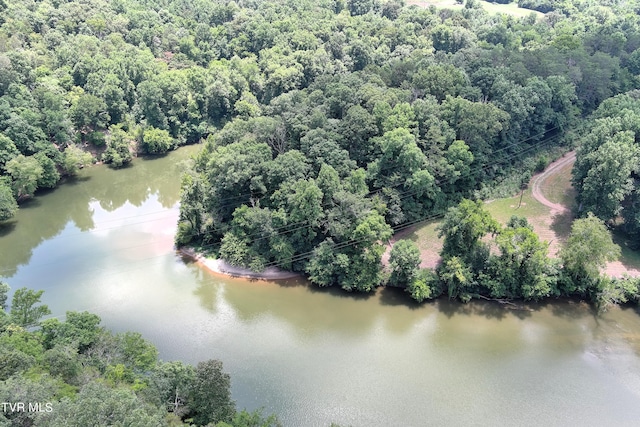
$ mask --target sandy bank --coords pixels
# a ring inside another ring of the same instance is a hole
[[[212,259],[207,258],[190,247],[183,247],[178,250],[181,254],[189,257],[193,259],[198,263],[214,273],[230,277],[255,279],[264,280],[277,280],[288,279],[301,276],[302,274],[283,270],[274,267],[269,267],[261,272],[255,272],[250,270],[229,265],[224,260]]]

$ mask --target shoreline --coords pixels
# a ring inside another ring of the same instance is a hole
[[[279,269],[275,267],[269,267],[261,272],[255,272],[248,269],[237,267],[230,265],[223,260],[206,258],[204,255],[198,252],[193,248],[188,246],[177,249],[177,252],[192,259],[197,263],[213,273],[227,277],[271,281],[289,279],[303,277],[301,273],[292,272]]]

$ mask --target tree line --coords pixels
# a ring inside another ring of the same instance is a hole
[[[138,333],[132,332],[113,334],[100,325],[101,321],[97,315],[86,312],[67,312],[64,322],[55,318],[41,319],[51,313],[48,307],[40,302],[43,292],[22,288],[15,291],[9,312],[7,308],[8,285],[0,281],[0,396],[3,401],[14,406],[5,406],[0,414],[0,426],[72,426],[105,425],[166,426],[268,427],[281,425],[275,416],[264,416],[260,410],[252,412],[236,410],[235,402],[231,398],[230,379],[219,360],[212,359],[198,363],[196,367],[180,362],[166,362],[158,360],[158,350]],[[35,410],[18,410],[16,402],[31,403]]]
[[[566,244],[559,253],[558,258],[549,258],[548,253],[548,244],[541,241],[525,218],[514,216],[502,227],[484,208],[482,202],[464,199],[458,206],[449,209],[438,227],[439,235],[443,240],[440,263],[436,269],[420,269],[420,252],[416,244],[409,240],[401,240],[392,247],[389,260],[390,275],[387,284],[406,288],[412,298],[419,302],[444,295],[466,302],[474,298],[488,298],[500,300],[520,299],[537,301],[549,297],[577,297],[592,302],[598,310],[604,310],[615,303],[640,302],[640,278],[611,278],[601,273],[607,262],[614,261],[620,256],[620,247],[613,242],[611,234],[604,223],[590,212],[585,218],[575,220]]]
[[[583,215],[592,212],[611,227],[617,229],[628,236],[631,248],[640,249],[640,91],[636,90],[607,99],[590,117],[582,132],[581,145],[577,152],[576,162],[573,171],[573,185],[577,192],[578,211]]]

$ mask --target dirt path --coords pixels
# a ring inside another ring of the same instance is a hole
[[[551,215],[569,213],[569,209],[563,205],[549,201],[544,195],[541,190],[542,183],[551,176],[570,164],[574,164],[576,157],[575,151],[573,151],[568,153],[562,158],[550,164],[541,174],[534,176],[531,182],[532,194],[533,197],[542,204],[550,208],[551,208]]]
[[[557,233],[557,226],[553,227],[553,223],[557,223],[565,222],[565,227],[570,227],[573,218],[569,209],[564,205],[552,202],[546,198],[542,191],[545,181],[552,177],[557,173],[561,173],[564,168],[573,164],[576,158],[575,151],[568,153],[562,158],[554,162],[542,173],[534,177],[531,181],[530,185],[532,189],[532,197],[542,204],[552,209],[548,218],[541,221],[535,218],[532,219],[536,232],[547,240],[551,242],[549,249],[550,255],[555,256],[566,236],[562,236]],[[624,265],[622,261],[608,262],[603,272],[608,275],[614,277],[621,277],[626,274],[636,276],[640,275],[639,269]]]

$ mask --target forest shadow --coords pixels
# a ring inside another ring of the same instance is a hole
[[[144,162],[145,161],[150,161],[162,158],[167,157],[170,152],[176,150],[172,150],[164,153],[158,153],[150,154],[146,153],[144,154],[140,154],[137,158]]]
[[[621,255],[619,260],[625,268],[630,269],[635,269],[640,270],[640,250],[634,248],[633,242],[629,239],[618,229],[614,229],[612,235],[614,243],[620,246],[621,250]]]
[[[288,288],[293,288],[300,287],[311,286],[305,278],[301,276],[302,277],[297,277],[285,279],[271,280],[270,282],[276,283],[279,287]],[[245,279],[252,282],[257,281],[261,281],[264,279]]]
[[[497,301],[489,301],[475,300],[465,303],[455,300],[451,300],[441,296],[437,301],[437,309],[446,316],[451,319],[454,315],[473,316],[481,316],[492,319],[502,320],[508,316],[513,316],[522,319],[530,317],[535,310],[528,304],[518,301],[506,303],[502,303]]]
[[[17,223],[17,220],[10,220],[12,221],[8,221],[0,223],[0,237],[3,237],[13,232],[16,227]]]
[[[39,207],[43,204],[42,203],[40,199],[36,197],[32,197],[27,199],[20,202],[19,206],[21,210],[34,209]]]
[[[73,177],[68,177],[64,179],[63,183],[66,185],[75,186],[89,181],[93,178],[90,176],[75,176]]]
[[[387,286],[384,286],[379,292],[379,300],[381,305],[388,306],[403,306],[413,310],[419,309],[428,304],[433,304],[432,300],[428,300],[420,303],[414,300],[407,294],[403,288]]]
[[[584,300],[577,298],[562,297],[558,298],[547,298],[541,301],[531,304],[537,311],[547,309],[551,312],[553,316],[570,319],[576,319],[587,315],[597,320],[602,317],[601,316],[594,304],[591,304]]]
[[[344,299],[351,299],[357,301],[364,301],[369,299],[377,293],[375,291],[366,293],[362,292],[354,291],[349,291],[345,290],[338,286],[322,287],[309,283],[305,286],[307,286],[310,292],[317,293],[328,294],[332,296],[337,297]]]

